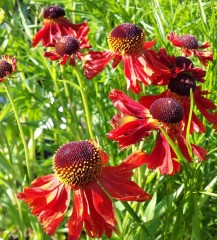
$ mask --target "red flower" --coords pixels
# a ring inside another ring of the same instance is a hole
[[[121,114],[116,114],[112,120],[111,123],[114,129],[108,133],[108,137],[118,142],[121,148],[123,148],[141,141],[143,138],[148,136],[155,130],[159,132],[160,127],[164,128],[169,136],[176,145],[177,143],[181,151],[187,160],[191,161],[192,157],[189,155],[183,130],[186,124],[183,120],[184,113],[183,109],[177,100],[170,98],[158,96],[145,96],[140,99],[140,103],[136,102],[120,91],[116,90],[112,90],[110,97],[112,100],[115,107],[120,110]],[[179,163],[174,160],[178,158],[177,157],[164,136],[160,132],[155,146],[151,154],[145,158],[143,163],[147,163],[149,168],[159,169],[162,174],[174,174],[175,171],[179,171]],[[202,161],[206,153],[204,149],[192,144],[192,152]]]
[[[24,188],[24,191],[17,194],[18,198],[25,201],[32,210],[32,214],[36,215],[44,230],[49,235],[54,234],[58,226],[62,220],[69,205],[70,197],[70,193],[73,189],[74,194],[73,211],[68,223],[68,239],[71,240],[79,239],[83,226],[86,230],[87,234],[90,238],[101,237],[104,232],[108,238],[112,236],[112,231],[116,231],[116,224],[114,210],[111,200],[106,193],[116,199],[124,201],[146,201],[152,197],[137,186],[137,184],[130,180],[133,174],[132,170],[140,165],[146,154],[140,151],[131,155],[118,166],[103,166],[108,162],[108,157],[103,151],[99,149],[95,142],[91,141],[79,141],[68,143],[59,148],[54,158],[53,164],[55,174],[39,177],[32,182],[30,188]]]
[[[176,35],[175,33],[171,32],[170,35],[167,36],[168,40],[175,46],[177,47],[181,47],[183,52],[185,56],[193,56],[193,55],[197,56],[201,63],[205,66],[207,66],[208,62],[209,61],[213,61],[213,53],[210,51],[202,51],[199,49],[204,49],[209,47],[210,45],[208,42],[204,43],[201,45],[200,46],[197,39],[195,36],[188,34],[181,36]]]
[[[0,82],[4,82],[6,79],[6,77],[10,76],[12,72],[14,72],[16,69],[16,59],[13,57],[6,55],[2,55],[2,58],[0,60]]]
[[[49,6],[43,10],[43,16],[44,20],[42,29],[39,30],[35,35],[32,40],[32,46],[35,47],[41,40],[44,47],[52,46],[56,46],[55,45],[59,39],[60,36],[64,36],[71,35],[75,37],[77,37],[77,32],[79,31],[80,27],[87,27],[87,23],[76,24],[72,24],[65,16],[65,12],[61,7],[57,6]]]
[[[153,50],[148,50],[155,44],[155,39],[150,42],[145,42],[145,32],[139,27],[133,24],[128,23],[124,23],[119,25],[110,32],[108,39],[109,46],[111,50],[107,50],[102,52],[89,52],[85,57],[86,61],[84,67],[84,73],[87,79],[91,79],[102,71],[108,64],[113,59],[112,67],[116,68],[119,63],[122,62],[124,66],[124,70],[127,83],[127,89],[131,88],[135,93],[139,93],[141,91],[139,81],[146,85],[151,84],[153,80],[161,78],[170,76],[170,72],[168,68],[159,61],[156,54]]]
[[[50,58],[50,60],[54,61],[60,59],[61,59],[60,63],[61,65],[65,65],[68,61],[69,59],[69,64],[73,66],[75,65],[75,55],[79,60],[83,60],[83,55],[80,51],[83,49],[91,47],[87,36],[89,30],[88,26],[81,26],[79,30],[78,31],[77,36],[75,39],[73,36],[69,35],[62,37],[61,36],[58,42],[57,42],[55,46],[55,50],[52,52],[46,52],[45,51],[44,56]]]

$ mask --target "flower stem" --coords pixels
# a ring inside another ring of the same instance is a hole
[[[141,226],[140,224],[141,228],[148,237],[148,239],[153,239],[150,234],[146,227],[143,224],[141,220],[136,213],[132,208],[127,202],[121,201],[121,202],[130,215],[131,215],[136,222],[141,224]]]
[[[20,121],[18,113],[16,108],[11,94],[8,88],[7,84],[3,83],[5,84],[3,84],[8,97],[12,106],[17,123],[19,129],[20,135],[24,148],[25,156],[27,171],[28,177],[30,181],[31,179],[31,173],[30,169],[29,160],[28,149],[27,144],[25,140],[23,129]]]
[[[172,140],[163,128],[160,128],[161,131],[164,136],[168,142],[169,144],[170,145],[177,156],[179,160],[185,160],[187,161],[185,157],[183,155],[178,147]]]
[[[86,116],[86,120],[89,133],[91,139],[94,139],[94,136],[91,123],[91,118],[89,109],[88,104],[87,98],[85,92],[85,88],[83,84],[83,80],[81,74],[79,70],[75,65],[74,68],[77,78],[80,88],[80,90],[81,94],[84,107]]]

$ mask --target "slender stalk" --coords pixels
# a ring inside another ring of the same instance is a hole
[[[152,239],[152,238],[146,227],[143,225],[141,220],[136,213],[132,208],[127,202],[123,202],[123,201],[121,202],[130,215],[131,215],[136,222],[141,224],[141,226],[140,224],[141,228],[148,237],[148,239]]]
[[[177,156],[179,160],[185,160],[187,161],[185,157],[183,155],[180,150],[172,140],[163,128],[160,128],[161,131],[164,136],[168,142],[169,144],[170,145]]]
[[[91,118],[89,109],[88,104],[87,97],[85,92],[85,88],[83,84],[83,80],[80,72],[78,68],[75,66],[74,68],[77,78],[80,88],[80,90],[81,94],[84,107],[86,116],[86,120],[89,133],[91,139],[94,139],[94,136],[91,123]]]
[[[8,97],[12,106],[17,123],[19,130],[21,139],[24,147],[25,157],[26,164],[27,170],[27,172],[29,180],[31,180],[31,174],[29,160],[28,149],[23,130],[19,117],[18,113],[16,108],[11,94],[8,88],[7,84],[3,83],[5,84],[3,84]]]

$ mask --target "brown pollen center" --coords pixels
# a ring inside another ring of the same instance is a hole
[[[43,18],[46,19],[57,19],[57,18],[65,16],[65,12],[64,9],[61,8],[61,7],[54,5],[55,6],[50,6],[44,9],[43,12]]]
[[[150,112],[153,118],[156,119],[161,122],[166,123],[178,123],[182,121],[184,112],[183,113],[183,109],[177,100],[170,98],[159,98],[153,102],[150,108]]]
[[[0,78],[3,78],[7,76],[7,72],[10,73],[12,72],[12,68],[13,69],[11,64],[6,61],[2,60],[0,60]]]
[[[139,27],[133,24],[129,23],[123,23],[118,26],[111,31],[108,37],[108,42],[110,49],[118,53],[123,55],[129,53],[136,53],[140,51],[141,51],[142,47],[145,40],[145,34],[143,30]]]
[[[54,171],[55,173],[62,182],[68,185],[74,186],[74,187],[88,182],[94,180],[99,174],[101,170],[102,166],[102,161],[100,151],[93,141],[78,141],[76,142],[70,142],[60,147],[56,153],[53,161]]]
[[[74,38],[70,36],[66,36],[62,37],[56,44],[55,47],[56,53],[60,55],[61,56],[63,56],[65,54],[70,55],[76,52],[77,50],[78,52],[79,46],[79,42]]]

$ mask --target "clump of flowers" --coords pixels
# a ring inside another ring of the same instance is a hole
[[[4,82],[6,79],[6,77],[10,76],[16,69],[16,59],[13,57],[7,55],[3,55],[0,60],[0,82]]]
[[[105,166],[109,158],[104,151],[100,149],[96,143],[92,140],[86,141],[81,140],[76,142],[70,142],[60,147],[56,153],[53,162],[54,174],[43,176],[34,180],[29,188],[25,187],[23,191],[17,194],[18,198],[25,201],[32,210],[32,214],[36,215],[44,230],[49,235],[53,235],[61,222],[70,204],[70,192],[74,191],[73,206],[73,211],[68,223],[68,239],[79,239],[83,227],[85,228],[88,236],[92,238],[101,237],[104,232],[109,239],[113,231],[117,231],[115,216],[113,205],[107,193],[115,199],[123,201],[146,201],[152,197],[140,188],[137,184],[130,179],[133,175],[132,170],[139,165],[142,160],[146,155],[145,153],[140,151],[132,154],[118,166]]]
[[[65,17],[65,10],[60,7],[56,5],[54,5],[43,9],[42,13],[44,21],[43,22],[43,26],[35,35],[32,40],[32,47],[35,47],[41,41],[42,41],[42,45],[46,47],[53,46],[58,42],[60,37],[63,37],[69,35],[76,37],[78,32],[81,27],[87,27],[88,24],[86,22],[78,24],[75,24],[71,23],[69,19]]]
[[[208,42],[206,42],[201,45],[199,43],[196,37],[192,35],[188,34],[187,34],[180,36],[176,34],[173,32],[171,32],[167,37],[168,39],[174,46],[182,48],[182,53],[186,56],[196,56],[204,66],[207,66],[208,62],[213,60],[213,54],[211,51],[205,50],[204,51],[200,49],[205,49],[211,46],[210,45]]]

